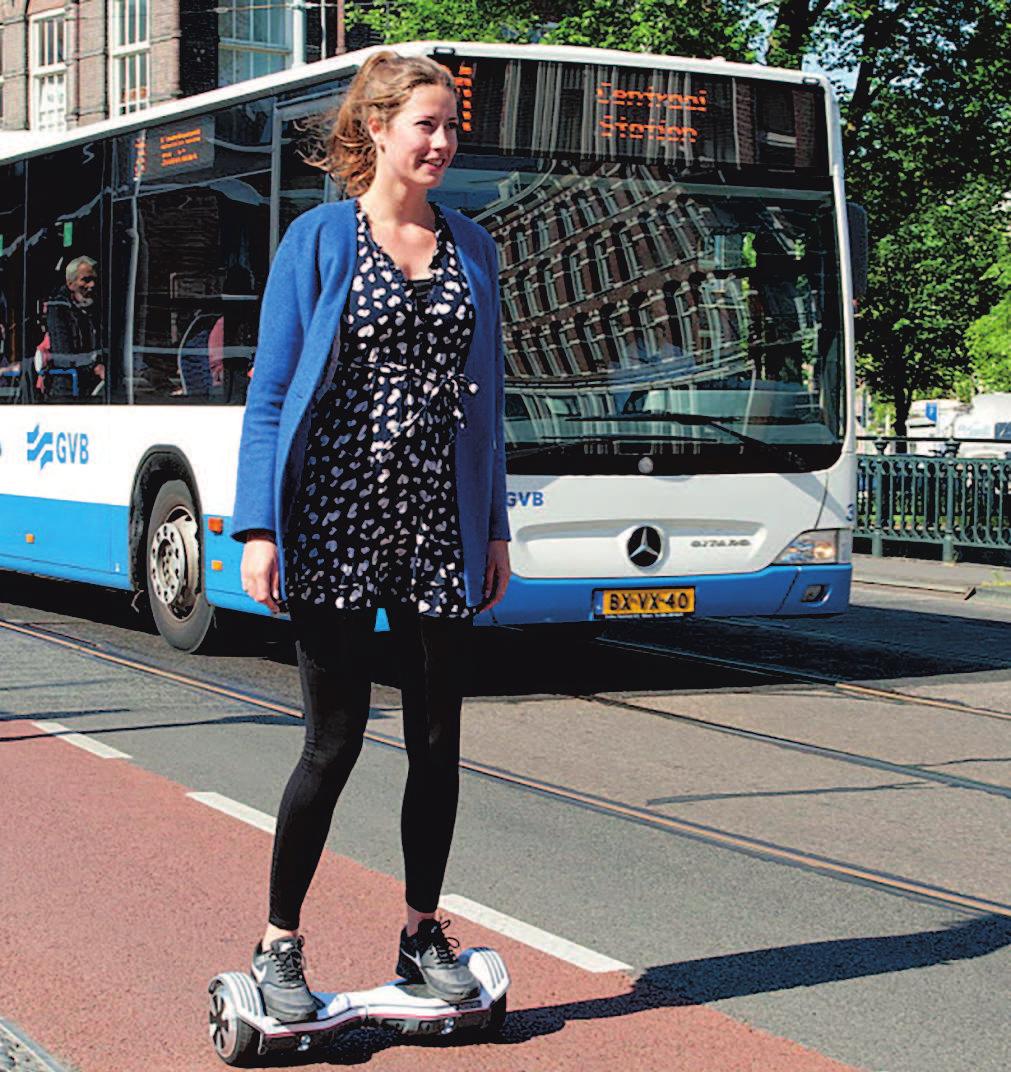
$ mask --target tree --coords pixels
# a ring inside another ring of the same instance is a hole
[[[917,394],[951,390],[969,374],[970,356],[965,331],[989,306],[995,295],[995,280],[984,273],[995,260],[1002,222],[994,207],[1011,185],[1011,14],[1007,0],[842,0],[830,8],[811,36],[824,64],[857,73],[852,95],[844,103],[847,196],[867,206],[872,238],[869,297],[859,315],[858,366],[869,384],[895,401],[897,433],[904,434],[909,405]]]
[[[973,378],[977,386],[985,391],[1011,391],[1011,244],[1005,235],[1000,257],[984,274],[984,280],[993,284],[1001,295],[991,309],[972,323],[966,332],[966,342]]]
[[[1011,176],[1011,7],[1006,0],[834,0],[810,33],[811,47],[824,68],[847,73],[853,91],[842,91],[847,192],[866,206],[876,234],[891,234],[912,208],[952,194],[968,179],[984,175],[1008,188]]]
[[[813,31],[834,0],[782,0],[776,7],[771,30],[768,35],[765,59],[769,65],[790,68],[802,68],[804,60],[810,49]]]
[[[695,56],[722,55],[729,59],[750,60],[754,55],[751,42],[758,27],[751,0],[632,0],[617,5],[611,0],[427,0],[391,0],[384,8],[373,8],[354,15],[391,42],[422,39],[541,42],[557,44],[588,45],[632,51]]]
[[[967,328],[989,308],[995,295],[994,281],[986,279],[987,271],[996,258],[1008,219],[993,188],[985,180],[975,180],[947,200],[917,208],[877,243],[869,277],[868,298],[858,317],[858,358],[860,371],[867,384],[894,400],[897,433],[904,436],[910,404],[918,393],[953,390],[958,377],[970,371],[970,355],[966,340]]]
[[[556,24],[545,31],[543,40],[548,43],[602,47],[636,52],[709,57],[719,55],[729,60],[751,61],[755,58],[753,43],[759,27],[754,11],[755,5],[747,0],[634,0],[618,4],[610,0],[572,0],[554,5]]]
[[[535,0],[518,0],[514,3],[497,0],[390,0],[388,4],[349,8],[347,16],[349,25],[360,23],[380,34],[387,43],[420,40],[514,41],[529,42],[537,39],[539,23]]]

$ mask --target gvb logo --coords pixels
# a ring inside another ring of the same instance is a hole
[[[34,429],[27,433],[27,460],[31,462],[38,461],[41,470],[53,460],[53,432],[47,432],[40,435],[40,426],[36,425]]]
[[[38,462],[41,471],[50,463],[83,465],[89,463],[89,442],[87,433],[59,431],[55,433],[51,431],[42,432],[37,424],[34,429],[27,433],[27,462]]]
[[[512,491],[507,491],[507,507],[514,507],[518,506],[523,507],[527,506],[540,507],[544,505],[544,495],[542,491],[526,491],[522,492]]]

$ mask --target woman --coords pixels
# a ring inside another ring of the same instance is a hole
[[[405,58],[385,50],[370,57],[354,79],[337,113],[321,163],[343,184],[351,199],[311,210],[293,221],[277,251],[265,292],[255,366],[244,419],[232,535],[243,541],[242,582],[247,594],[276,613],[284,596],[294,625],[306,723],[305,748],[281,798],[273,851],[268,925],[252,962],[269,1013],[288,1023],[314,1016],[316,1005],[305,981],[299,925],[302,902],[320,858],[336,802],[361,749],[371,696],[367,652],[378,606],[386,609],[399,662],[409,768],[401,821],[406,879],[406,925],[401,933],[397,972],[453,1002],[471,996],[478,986],[435,917],[456,815],[461,701],[460,656],[475,612],[500,602],[509,579],[503,424],[503,361],[496,250],[489,234],[465,216],[429,202],[426,194],[440,184],[457,148],[456,92],[450,74],[428,58]]]

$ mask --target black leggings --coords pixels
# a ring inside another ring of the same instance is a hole
[[[270,924],[286,930],[297,930],[302,904],[322,853],[336,803],[361,750],[369,712],[371,687],[369,653],[375,625],[375,610],[340,611],[292,600],[290,610],[294,627],[305,714],[305,740],[302,755],[284,790],[277,822],[270,881]],[[436,911],[452,839],[458,800],[462,649],[470,632],[471,618],[455,619],[421,615],[411,607],[391,605],[386,609],[399,666],[405,738],[410,767],[400,816],[408,905],[420,912]]]

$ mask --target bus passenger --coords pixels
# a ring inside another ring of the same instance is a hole
[[[46,323],[49,351],[39,370],[43,389],[48,397],[62,394],[85,398],[101,393],[104,387],[105,369],[101,359],[98,330],[91,311],[97,284],[96,262],[88,256],[78,256],[66,265],[66,281],[46,303]],[[70,380],[71,390],[61,390],[56,384],[65,378]],[[58,375],[64,371],[73,372],[73,376]]]
[[[468,218],[427,198],[440,183],[457,149],[457,101],[453,76],[429,58],[405,58],[387,50],[368,57],[346,92],[318,162],[342,183],[350,199],[317,207],[293,220],[276,254],[264,294],[256,361],[245,410],[232,534],[243,542],[242,588],[274,612],[286,598],[294,629],[305,714],[305,746],[281,799],[273,849],[267,927],[253,954],[253,969],[269,1014],[288,1023],[315,1016],[316,1003],[306,984],[299,929],[301,906],[325,845],[335,805],[362,747],[370,703],[369,647],[379,606],[386,609],[398,662],[409,770],[400,818],[406,878],[406,927],[400,932],[396,971],[447,1001],[461,1001],[477,991],[478,982],[461,961],[436,914],[456,817],[462,680],[466,645],[474,614],[501,601],[509,578],[503,419],[504,380],[497,253],[489,234]]]

